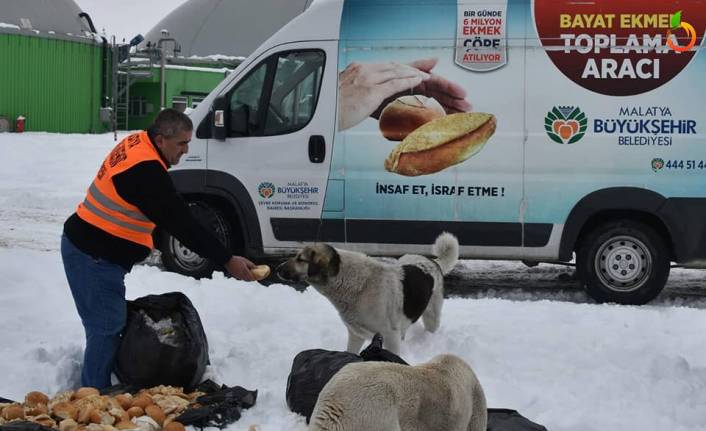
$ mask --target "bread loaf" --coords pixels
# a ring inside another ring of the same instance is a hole
[[[383,136],[389,140],[396,141],[400,141],[404,139],[413,131],[432,120],[442,117],[446,115],[444,108],[435,99],[420,95],[410,95],[397,98],[386,106],[381,113],[379,119],[379,127]]]
[[[448,115],[434,120],[422,126],[406,137],[389,155],[384,164],[386,170],[406,176],[414,176],[430,174],[437,172],[464,161],[479,151],[496,130],[496,120],[494,115],[485,113],[458,113]]]

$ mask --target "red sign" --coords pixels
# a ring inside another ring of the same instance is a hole
[[[578,2],[567,0],[534,0],[534,15],[537,32],[546,52],[554,64],[570,79],[584,88],[601,94],[620,96],[641,94],[660,87],[678,75],[693,58],[702,42],[706,25],[706,1],[681,1],[647,0],[640,1],[598,0],[590,2]]]

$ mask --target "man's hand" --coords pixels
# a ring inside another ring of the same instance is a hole
[[[431,73],[438,61],[437,57],[414,61],[409,64],[401,64],[392,62],[370,64],[352,63],[339,74],[339,120],[338,129],[342,131],[356,125],[368,117],[379,118],[380,113],[387,104],[402,95],[419,94],[436,99],[444,108],[447,114],[470,111],[473,107],[466,99],[466,91],[459,85],[441,76]]]
[[[429,73],[413,66],[390,62],[375,64],[352,63],[339,74],[339,130],[345,130],[359,123],[370,116],[374,112],[379,109],[383,101],[395,94],[409,90],[417,86],[430,77]]]
[[[252,281],[255,279],[251,273],[251,268],[254,268],[256,265],[249,260],[243,257],[234,255],[230,259],[225,265],[225,268],[231,276],[240,280],[247,281]]]
[[[467,112],[471,110],[472,106],[466,99],[466,91],[459,85],[431,72],[438,62],[438,58],[430,58],[411,62],[410,66],[430,74],[430,78],[425,80],[419,85],[413,89],[413,93],[435,98],[445,109],[448,114],[460,112]]]

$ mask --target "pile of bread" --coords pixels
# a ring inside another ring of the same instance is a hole
[[[123,393],[113,396],[100,395],[98,389],[87,387],[61,393],[50,399],[46,394],[34,391],[27,394],[23,403],[0,403],[0,425],[14,421],[29,421],[62,431],[110,431],[125,430],[148,431],[185,431],[184,425],[174,420],[188,407],[198,407],[195,400],[204,393],[196,392],[185,394],[181,388],[169,386],[158,386],[153,388],[143,390],[135,394]]]

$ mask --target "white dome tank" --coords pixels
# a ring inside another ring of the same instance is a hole
[[[170,37],[175,39],[182,49],[179,55],[184,57],[217,55],[236,56],[246,56],[284,25],[307,8],[313,0],[190,0],[175,9],[147,33],[141,47],[148,42],[155,45],[162,36],[162,30],[167,30]]]

